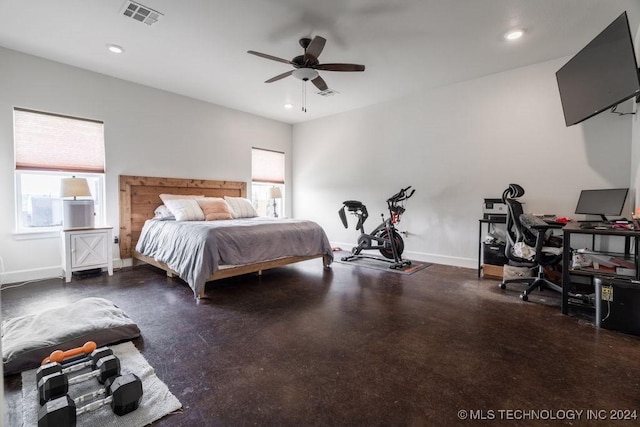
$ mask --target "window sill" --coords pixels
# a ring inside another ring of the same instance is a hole
[[[43,239],[60,238],[60,230],[48,230],[46,231],[17,231],[12,234],[15,240],[30,240]]]

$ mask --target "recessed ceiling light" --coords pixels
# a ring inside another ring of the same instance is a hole
[[[508,40],[515,40],[521,38],[524,34],[524,30],[520,29],[516,29],[514,30],[510,30],[509,32],[505,33],[504,38]]]
[[[113,53],[123,53],[124,51],[124,50],[121,46],[113,44],[107,44],[106,46],[109,51]]]
[[[291,109],[293,108],[293,104],[289,103],[285,104],[284,103],[284,108],[287,109]]]

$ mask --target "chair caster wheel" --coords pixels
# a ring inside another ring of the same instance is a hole
[[[521,297],[522,300],[526,302],[527,300],[528,302],[528,298],[527,294],[522,294]]]
[[[502,289],[502,290],[506,289],[506,284],[502,283],[499,284],[500,289]]]

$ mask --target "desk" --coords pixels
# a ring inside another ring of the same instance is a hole
[[[483,219],[479,219],[479,224],[478,257],[478,261],[477,274],[479,279],[481,276],[482,265],[483,255],[482,251],[483,245],[482,233],[484,224],[490,225],[493,224],[506,224],[506,217],[504,218]]]
[[[624,257],[631,257],[636,266],[636,275],[635,279],[638,280],[640,271],[638,267],[638,250],[640,238],[640,230],[629,230],[620,228],[598,229],[582,229],[578,222],[573,221],[568,223],[563,229],[563,265],[561,310],[563,314],[568,314],[568,308],[569,290],[571,283],[571,274],[578,274],[590,276],[600,275],[612,277],[616,277],[629,279],[634,277],[618,275],[611,273],[601,273],[572,270],[570,267],[572,262],[571,243],[571,235],[576,234],[591,235],[594,240],[596,235],[605,236],[619,236],[625,238],[625,250]],[[630,252],[630,244],[631,238],[634,238],[634,251],[632,255]]]

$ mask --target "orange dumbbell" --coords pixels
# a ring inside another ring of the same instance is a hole
[[[62,363],[65,359],[80,355],[92,353],[97,347],[96,343],[92,341],[87,341],[83,346],[64,351],[60,350],[57,350],[51,353],[50,356],[44,359],[41,364],[44,365],[51,362]]]

